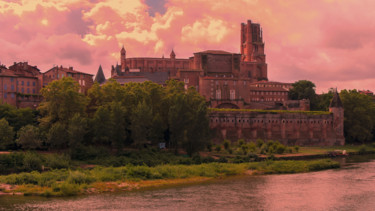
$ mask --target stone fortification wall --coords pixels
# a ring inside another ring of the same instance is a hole
[[[221,143],[225,138],[235,142],[239,139],[243,139],[246,141],[254,141],[258,139],[269,140],[277,140],[284,144],[289,145],[312,146],[324,146],[343,145],[345,141],[342,130],[336,128],[343,126],[343,118],[334,118],[334,113],[326,112],[286,112],[268,111],[260,112],[238,111],[211,111],[209,115],[210,121],[210,125],[213,135],[213,139],[215,143]]]

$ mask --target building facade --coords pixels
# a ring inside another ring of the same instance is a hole
[[[249,21],[241,24],[241,34],[240,53],[232,53],[220,50],[210,50],[194,53],[193,56],[187,59],[177,59],[173,49],[169,58],[148,58],[144,57],[134,58],[127,58],[124,46],[120,51],[121,61],[121,65],[112,66],[111,73],[111,77],[120,83],[152,81],[160,84],[164,84],[166,80],[171,79],[179,80],[185,83],[185,88],[194,87],[200,94],[204,96],[211,107],[218,108],[272,109],[297,109],[308,110],[310,106],[305,106],[305,102],[292,102],[288,100],[288,92],[291,87],[291,83],[273,82],[268,81],[267,70],[266,56],[264,52],[264,46],[262,30],[259,24]],[[98,82],[104,83],[103,77],[103,72],[100,66],[98,73]]]
[[[315,146],[322,146],[345,145],[345,139],[343,135],[344,110],[339,96],[336,92],[330,106],[329,112],[324,113],[296,112],[251,112],[238,110],[226,111],[213,111],[209,113],[210,123],[210,127],[213,133],[213,142],[220,143],[224,140],[236,141],[239,139],[243,139],[247,141],[256,141],[257,139],[268,140],[277,140],[286,145]]]
[[[43,86],[45,86],[49,83],[55,80],[58,80],[64,77],[70,77],[77,81],[80,87],[79,93],[87,93],[88,89],[90,89],[93,84],[93,75],[75,70],[71,67],[67,68],[62,66],[55,66],[49,70],[44,73],[43,74]]]
[[[15,63],[7,69],[4,65],[0,65],[0,102],[9,104],[19,108],[29,107],[34,109],[38,106],[42,99],[40,92],[41,89],[49,83],[64,77],[71,77],[80,84],[80,93],[86,93],[93,83],[92,75],[93,75],[76,71],[72,67],[68,68],[61,67],[55,67],[42,74],[36,66],[32,66],[27,63],[29,62],[18,62],[20,63]]]

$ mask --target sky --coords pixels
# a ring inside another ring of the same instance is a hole
[[[206,50],[223,50],[236,53],[240,52],[240,24],[249,20],[261,24],[268,67],[268,76],[270,81],[293,82],[300,80],[310,80],[316,84],[318,93],[327,92],[329,88],[369,90],[375,91],[375,0],[219,0],[46,0],[0,0],[0,63],[10,66],[15,62],[28,61],[30,65],[36,65],[43,73],[55,65],[73,66],[76,70],[93,74],[97,72],[99,65],[102,65],[106,77],[110,77],[110,67],[119,62],[119,52],[123,44],[127,52],[127,57],[168,57],[173,48],[178,58],[188,58],[195,52]]]

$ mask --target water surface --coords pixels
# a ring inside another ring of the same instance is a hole
[[[352,159],[339,159],[345,166],[340,169],[330,170],[308,173],[297,174],[235,177],[201,184],[166,188],[119,193],[101,194],[86,196],[55,198],[12,196],[0,197],[0,206],[2,210],[375,210],[375,161],[362,156],[357,158],[367,162],[358,162]]]

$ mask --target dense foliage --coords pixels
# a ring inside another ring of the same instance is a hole
[[[17,145],[24,149],[41,149],[70,150],[72,156],[81,157],[76,153],[82,153],[90,145],[106,147],[115,151],[119,152],[125,147],[132,147],[143,148],[151,145],[156,146],[162,142],[166,143],[166,147],[172,149],[177,153],[179,149],[183,149],[191,156],[196,152],[204,148],[209,140],[209,124],[205,99],[193,88],[185,90],[183,83],[175,81],[168,81],[165,87],[152,82],[136,83],[128,83],[122,86],[113,79],[101,87],[96,82],[86,96],[79,92],[79,84],[69,77],[65,77],[60,80],[53,81],[41,90],[44,99],[35,113],[30,109],[16,109],[8,105],[0,105],[0,132],[5,135],[0,136],[0,148],[9,149]]]
[[[366,95],[360,93],[355,90],[341,90],[340,95],[344,108],[344,130],[345,136],[347,141],[351,143],[364,143],[369,141],[374,140],[375,130],[375,103],[372,98]]]
[[[371,97],[360,93],[356,90],[342,90],[340,93],[340,97],[342,101],[344,109],[344,133],[347,143],[354,143],[356,144],[375,141],[375,102]],[[315,92],[315,84],[310,81],[302,80],[294,83],[292,88],[289,93],[290,98],[296,100],[305,99],[309,99],[311,104],[311,110],[324,111],[328,111],[331,100],[333,96],[333,89],[331,89],[326,93],[318,95]]]

